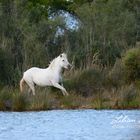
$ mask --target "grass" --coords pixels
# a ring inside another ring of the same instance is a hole
[[[137,90],[133,88],[135,87],[127,86],[129,87],[123,87],[115,91],[111,90],[108,91],[106,90],[101,93],[97,93],[91,96],[85,97],[81,95],[77,95],[77,93],[72,92],[71,91],[69,96],[64,96],[57,93],[51,92],[46,92],[42,90],[39,91],[35,96],[27,94],[20,94],[18,90],[8,89],[4,89],[0,94],[0,110],[7,111],[38,111],[43,110],[62,109],[131,109],[140,108],[140,98],[139,91],[134,91],[133,94],[135,95],[132,95],[132,90]]]
[[[85,102],[83,97],[79,95],[73,94],[75,93],[70,93],[70,96],[65,96],[60,99],[61,107],[61,108],[68,109],[76,109],[82,107],[82,106],[84,103]]]
[[[37,111],[41,110],[64,109],[131,109],[140,108],[140,84],[139,86],[140,80],[130,84],[126,83],[121,70],[123,68],[119,64],[119,60],[115,66],[111,69],[103,69],[103,70],[98,67],[90,68],[83,70],[78,70],[70,73],[66,73],[65,76],[64,86],[67,90],[69,92],[69,96],[63,96],[60,90],[53,88],[42,88],[36,87],[36,95],[28,94],[27,89],[25,91],[22,95],[17,88],[4,87],[0,89],[0,110],[7,111]],[[119,70],[121,72],[115,72]]]

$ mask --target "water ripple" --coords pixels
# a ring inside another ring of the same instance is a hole
[[[121,116],[127,116],[127,118],[138,120],[140,117],[140,111],[138,110],[130,110],[132,111],[124,110],[102,110],[98,111],[94,110],[54,110],[52,111],[30,112],[0,112],[0,140],[36,140],[113,140],[139,140],[140,135],[139,131],[140,127],[133,127],[131,126],[135,124],[127,124],[128,122],[116,124],[114,124],[118,127],[112,127],[114,126],[110,123],[117,117]],[[123,128],[119,126],[123,125]]]

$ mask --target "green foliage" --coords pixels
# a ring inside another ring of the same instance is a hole
[[[139,102],[138,104],[139,96],[139,92],[134,85],[129,85],[131,86],[123,87],[121,88],[120,93],[121,94],[120,105],[121,106],[125,108],[125,107],[129,108],[133,107],[133,108],[137,107],[135,108],[139,107]]]
[[[32,100],[30,106],[30,110],[47,110],[51,109],[52,105],[51,107],[51,103],[52,99],[51,98],[50,99],[48,95],[44,93],[45,94],[41,93],[40,92],[40,96],[39,94],[34,97],[32,97]]]
[[[102,87],[105,85],[106,78],[105,74],[106,76],[106,71],[102,71],[98,69],[91,68],[89,69],[83,70],[81,73],[80,71],[70,79],[66,81],[65,81],[64,85],[70,90],[75,90],[77,94],[80,94],[84,96],[90,96],[94,94],[101,89],[99,88]]]
[[[140,17],[139,6],[139,0],[131,1],[133,0],[68,0],[19,0],[1,0],[0,3],[0,79],[0,86],[11,85],[17,87],[23,71],[33,66],[46,67],[51,60],[63,51],[67,52],[74,66],[74,70],[65,78],[69,78],[63,84],[71,95],[67,97],[59,96],[62,92],[46,91],[38,90],[36,96],[31,96],[27,94],[19,94],[18,90],[6,88],[0,90],[0,110],[11,110],[15,111],[34,110],[44,110],[62,108],[93,108],[97,109],[108,108],[117,108],[140,107],[139,100],[140,63],[140,49],[138,48],[127,50],[130,48],[134,47],[138,39],[139,41],[139,22]],[[78,23],[75,29],[70,29],[66,24],[67,18],[63,18],[69,13]],[[136,87],[126,86],[125,77],[128,83],[135,81]],[[120,60],[122,52],[127,51],[122,60]]]
[[[10,94],[10,90],[12,90],[7,87],[4,88],[3,87],[0,91],[0,110],[10,110],[11,109],[12,99],[12,94]]]
[[[17,111],[22,111],[26,110],[26,109],[28,105],[27,96],[20,94],[18,93],[20,92],[17,92],[13,93],[13,98],[12,96],[13,101],[12,106],[12,110]]]
[[[89,6],[88,4],[85,4],[77,8],[76,11],[82,23],[79,29],[78,40],[77,38],[78,42],[74,44],[80,44],[76,47],[82,50],[83,50],[84,56],[83,63],[85,60],[87,64],[92,62],[92,57],[96,50],[97,51],[98,51],[100,55],[101,63],[104,65],[113,65],[117,57],[120,57],[123,50],[129,46],[135,43],[135,38],[134,38],[136,30],[135,23],[136,22],[134,13],[130,12],[126,7],[125,9],[125,2],[122,0],[112,1],[114,0],[102,1],[98,0],[94,2]],[[79,49],[75,50],[80,54]]]
[[[79,96],[81,95],[76,95],[72,93],[74,92],[70,93],[70,96],[62,97],[61,102],[61,107],[64,108],[71,109],[75,109],[80,107],[84,104],[83,101],[84,101],[83,97]]]
[[[20,1],[16,0],[1,0],[0,3],[0,65],[0,84],[4,84],[17,85],[18,82],[24,70],[25,70],[32,66],[46,67],[50,61],[60,53],[64,51],[68,53],[75,67],[75,69],[80,68],[86,68],[91,66],[94,62],[94,54],[98,53],[98,57],[96,62],[101,65],[106,66],[113,66],[116,60],[116,58],[121,57],[121,54],[125,49],[130,48],[136,43],[136,38],[138,38],[138,27],[139,20],[138,1],[133,2],[129,0],[116,0],[118,1],[110,0],[98,0],[94,1],[90,0],[75,0],[71,1],[61,0],[31,0],[27,1],[23,0]],[[76,28],[71,30],[66,24],[66,19],[64,15],[68,14],[76,20],[78,24]]]
[[[98,94],[92,101],[92,107],[96,109],[103,109],[104,107],[103,106],[103,102],[102,98],[100,94]],[[106,108],[107,108],[107,107],[106,106]]]
[[[9,88],[5,87],[0,89],[0,110],[21,111],[38,111],[42,110],[59,109],[81,109],[85,108],[85,109],[89,108],[96,109],[124,109],[139,108],[140,106],[140,91],[136,84],[130,84],[132,85],[121,84],[116,82],[116,83],[115,87],[111,82],[107,82],[107,79],[110,72],[110,70],[107,70],[103,69],[102,71],[99,69],[95,69],[91,68],[93,69],[87,69],[83,71],[82,70],[72,74],[69,78],[69,80],[65,81],[64,85],[69,93],[69,96],[63,96],[61,92],[57,90],[53,90],[36,87],[36,94],[34,97],[33,95],[26,92],[22,95],[19,91],[19,89],[13,88]],[[118,80],[114,76],[115,72],[113,72],[110,76],[111,79],[115,79]],[[120,77],[118,81],[122,81],[124,79]]]
[[[13,73],[14,72],[13,69],[13,59],[12,55],[8,52],[4,50],[0,49],[0,84],[11,84],[12,83],[12,79]]]
[[[107,84],[108,86],[109,84],[111,88],[112,86],[117,88],[125,84],[125,71],[126,73],[124,66],[124,65],[121,59],[117,59],[114,65],[110,71],[109,72],[107,76],[108,81]]]
[[[140,48],[135,48],[128,50],[124,56],[123,58],[123,62],[125,66],[126,77],[128,81],[129,82],[136,81],[134,80],[139,80],[140,78]]]

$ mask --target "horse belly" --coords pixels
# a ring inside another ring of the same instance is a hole
[[[47,86],[51,85],[51,83],[46,76],[40,75],[42,76],[37,75],[35,76],[34,76],[33,80],[36,85],[41,86],[46,86],[49,85]]]

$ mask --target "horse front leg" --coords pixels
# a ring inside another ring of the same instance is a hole
[[[63,84],[63,80],[61,76],[60,80],[60,84],[63,88],[64,87]]]
[[[69,95],[65,88],[59,84],[51,81],[52,85],[53,86],[61,90],[64,96],[67,95]]]

